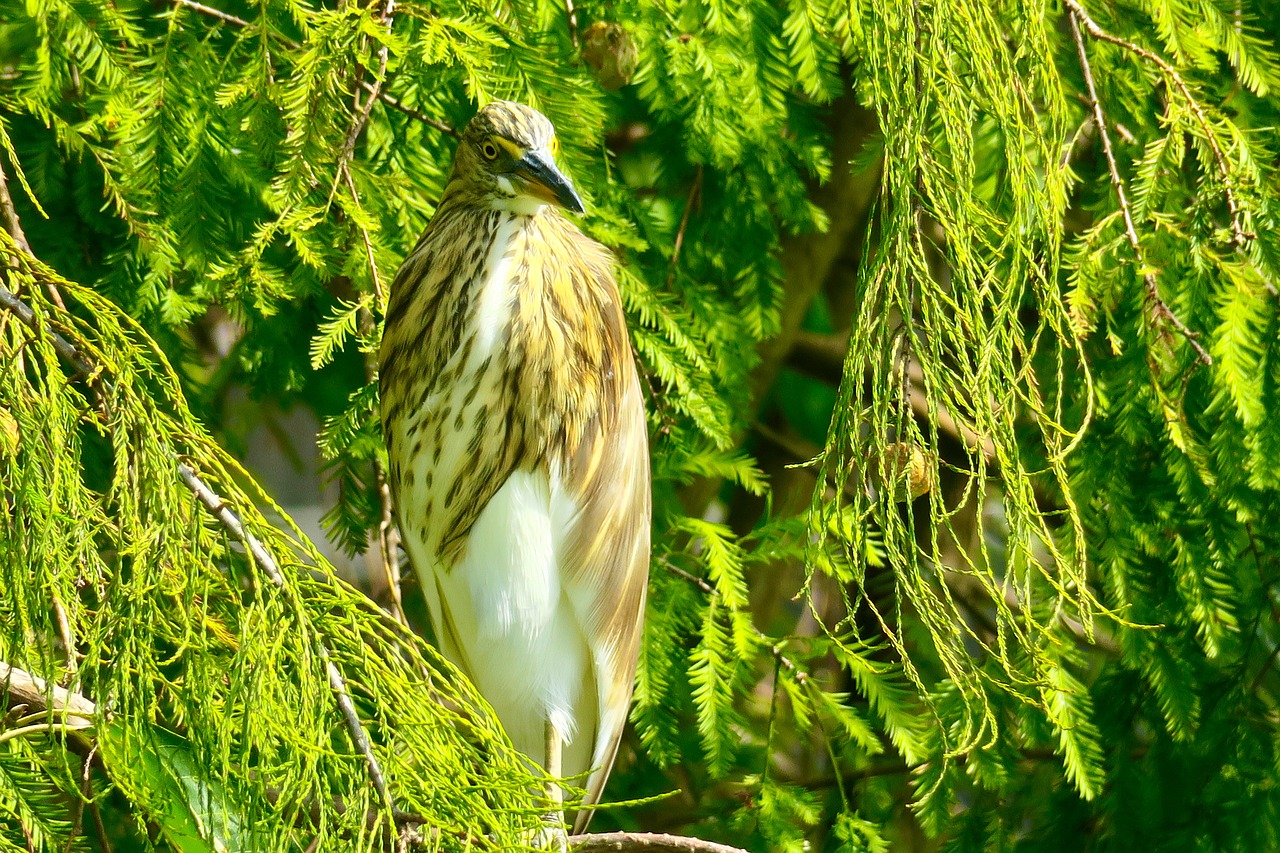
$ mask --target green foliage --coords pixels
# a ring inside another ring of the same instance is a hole
[[[490,834],[499,845],[516,843],[532,820],[531,777],[475,696],[428,647],[340,581],[294,527],[271,527],[257,508],[279,512],[189,415],[173,371],[143,331],[102,296],[63,280],[0,237],[10,284],[33,311],[29,323],[6,312],[4,352],[12,359],[1,380],[0,401],[20,437],[18,452],[2,458],[7,512],[0,521],[0,549],[25,558],[4,564],[0,659],[30,672],[70,673],[71,661],[26,638],[68,636],[80,651],[74,684],[111,713],[95,740],[111,781],[179,849],[211,849],[294,850],[300,833],[351,849],[374,849],[384,842],[388,823],[366,819],[383,805],[339,712],[328,666],[335,667],[374,741],[374,753],[394,786],[401,809],[422,813],[436,832]],[[219,522],[178,475],[178,462],[188,466],[243,520],[245,535]],[[67,312],[48,301],[49,286],[76,308]],[[505,783],[476,788],[485,767]],[[160,730],[153,720],[182,729],[184,741]],[[95,366],[77,382],[77,358]],[[274,560],[272,567],[254,552],[255,544]],[[192,803],[199,792],[208,793],[209,803]],[[65,341],[61,362],[54,341]]]
[[[85,850],[83,838],[78,843],[73,839],[71,806],[75,796],[68,787],[70,777],[64,768],[56,767],[57,757],[49,755],[54,751],[36,744],[40,735],[7,739],[0,747],[0,849],[24,851]]]
[[[0,660],[79,690],[99,704],[97,802],[144,845],[268,849],[373,849],[390,827],[342,716],[324,664],[342,672],[399,809],[423,816],[431,849],[511,848],[537,820],[536,784],[466,685],[421,641],[346,584],[227,452],[247,439],[230,412],[238,396],[313,410],[338,498],[325,517],[332,540],[357,554],[384,518],[374,352],[392,273],[423,228],[447,178],[454,137],[479,102],[509,96],[541,108],[558,126],[564,164],[588,204],[584,227],[618,254],[620,284],[648,394],[654,477],[654,561],[632,721],[609,797],[680,796],[598,817],[626,827],[675,829],[760,850],[1269,849],[1279,844],[1275,588],[1280,550],[1280,244],[1276,130],[1280,123],[1280,16],[1264,0],[1143,0],[1126,4],[825,2],[579,2],[573,31],[562,2],[172,2],[32,0],[0,7],[0,161],[36,262],[3,236],[0,281],[35,312],[29,322],[0,306]],[[53,736],[0,739],[0,849],[94,847],[80,820],[80,755]],[[575,38],[600,21],[619,25],[639,54],[631,85],[607,94],[579,59]],[[215,490],[280,566],[282,585],[177,474],[181,461]],[[226,819],[206,820],[199,799],[225,804]],[[838,352],[815,369],[812,339]]]
[[[146,739],[136,739],[139,733],[118,722],[104,726],[99,736],[108,754],[123,766],[136,765],[151,784],[146,789],[130,792],[169,844],[183,853],[214,853],[221,850],[248,850],[251,842],[241,823],[237,803],[230,801],[220,784],[203,776],[184,740],[169,732],[155,727],[142,733]],[[128,780],[131,774],[119,767],[109,767],[113,777]]]

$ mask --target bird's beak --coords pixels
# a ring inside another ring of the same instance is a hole
[[[576,213],[584,213],[584,207],[580,198],[569,181],[558,169],[545,151],[529,151],[517,164],[516,172],[524,179],[526,192],[535,197]]]

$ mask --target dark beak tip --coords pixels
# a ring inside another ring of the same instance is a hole
[[[585,209],[581,199],[572,185],[550,160],[539,154],[530,154],[525,157],[521,164],[527,177],[547,190],[549,194],[557,205],[573,213],[584,213]]]

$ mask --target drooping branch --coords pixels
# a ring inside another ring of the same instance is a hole
[[[910,358],[907,364],[908,394],[911,407],[921,421],[933,423],[939,431],[953,438],[973,452],[981,453],[989,465],[997,463],[995,448],[990,438],[983,436],[973,427],[958,420],[946,406],[938,405],[936,412],[931,412],[924,386],[924,375],[916,358]],[[848,334],[826,335],[801,330],[797,335],[786,364],[838,387],[843,378],[844,363],[849,347]],[[813,458],[815,454],[811,454],[804,459]]]
[[[1106,117],[1100,100],[1080,27],[1083,22],[1087,26],[1088,17],[1074,0],[1067,0],[1069,22],[1100,138],[1112,185],[1115,190],[1127,238],[1140,266],[1145,267],[1143,249],[1134,222],[1124,183],[1114,153]],[[1198,341],[1197,336],[1173,311],[1160,295],[1156,274],[1145,268],[1142,275],[1148,302],[1158,318],[1172,327],[1188,341],[1202,364],[1212,365],[1212,357]]]
[[[206,509],[242,544],[279,590],[291,596],[291,591],[284,576],[274,558],[257,537],[246,529],[238,515],[183,461],[176,466],[179,476]],[[327,647],[321,642],[316,642],[316,652],[325,665],[329,685],[354,743],[366,762],[369,774],[382,803],[390,808],[392,802],[383,771],[357,713],[342,673],[332,661]]]
[[[1155,52],[1103,30],[1088,14],[1078,0],[1066,0],[1065,4],[1069,11],[1073,24],[1073,34],[1079,47],[1080,38],[1074,24],[1078,22],[1093,38],[1116,45],[1155,64],[1163,73],[1173,81],[1195,116],[1213,153],[1216,164],[1222,175],[1224,192],[1230,214],[1233,240],[1237,247],[1242,249],[1256,236],[1245,231],[1240,221],[1239,207],[1230,183],[1231,178],[1229,164],[1212,130],[1203,108],[1193,95],[1184,78],[1173,66]],[[1098,101],[1090,88],[1095,106]],[[1105,125],[1100,125],[1100,129],[1105,134]]]
[[[0,694],[7,694],[6,707],[24,706],[30,711],[47,711],[76,728],[83,728],[95,723],[97,712],[95,703],[78,693],[47,682],[39,677],[0,661]],[[638,851],[649,851],[653,853],[748,853],[740,849],[699,839],[660,834],[615,832],[578,835],[569,838],[569,847],[576,853],[592,853]],[[397,823],[411,824],[423,820],[419,816],[397,813]],[[248,533],[246,547],[261,549],[261,545]],[[234,517],[226,519],[229,525],[239,526],[239,522]]]
[[[186,462],[175,458],[176,472],[181,480],[206,509],[239,541],[282,593],[292,598],[293,593],[274,558],[261,542],[245,527],[239,516]],[[372,750],[371,744],[356,711],[342,673],[332,661],[328,648],[317,637],[315,645],[317,655],[324,663],[329,684],[353,742],[365,760],[371,780],[382,802],[391,811],[393,805],[381,766]],[[100,369],[84,357],[76,346],[55,331],[45,330],[35,311],[8,288],[0,283],[0,306],[9,311],[37,334],[47,334],[56,352],[79,374],[94,382]],[[6,190],[0,201],[0,219],[16,221],[17,217]],[[23,252],[35,262],[30,250]],[[0,172],[0,187],[6,183]]]

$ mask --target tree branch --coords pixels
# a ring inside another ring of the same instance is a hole
[[[1114,35],[1102,29],[1088,14],[1078,0],[1064,0],[1073,20],[1073,34],[1079,47],[1080,38],[1074,22],[1078,21],[1093,38],[1114,44],[1156,64],[1175,84],[1192,110],[1214,155],[1215,161],[1222,175],[1224,192],[1231,217],[1233,240],[1238,248],[1243,249],[1248,241],[1254,239],[1256,235],[1245,231],[1241,223],[1238,204],[1230,185],[1230,169],[1226,158],[1211,128],[1207,117],[1198,101],[1194,98],[1187,83],[1173,66],[1153,51]],[[1091,96],[1097,105],[1097,98],[1090,84]],[[1083,47],[1079,48],[1083,56]]]
[[[31,254],[31,249],[21,225],[11,196],[9,191],[2,164],[0,164],[0,221],[13,239],[18,248],[27,254]]]
[[[1127,237],[1140,266],[1145,266],[1142,246],[1134,222],[1124,183],[1115,158],[1107,122],[1099,97],[1080,28],[1082,21],[1087,28],[1092,22],[1075,0],[1066,0],[1069,11],[1068,18],[1100,137],[1112,184],[1117,196]],[[1148,301],[1157,317],[1172,327],[1188,341],[1202,364],[1211,365],[1213,360],[1206,349],[1198,342],[1197,337],[1172,310],[1159,294],[1157,278],[1153,272],[1143,271],[1142,276]],[[1143,50],[1133,45],[1136,50]]]
[[[692,209],[698,200],[702,185],[704,172],[701,164],[697,169],[687,197],[686,204],[678,228],[673,247],[666,284],[667,290],[671,287],[677,268],[678,262]]]
[[[576,853],[623,853],[629,851],[652,851],[656,853],[747,853],[747,851],[726,845],[694,838],[652,833],[615,832],[571,836],[568,840],[570,850]]]
[[[394,523],[392,500],[385,470],[379,460],[375,459],[373,465],[380,508],[378,531],[379,553],[390,598],[392,615],[402,626],[409,627],[403,608],[400,569],[398,555],[399,535]],[[374,101],[380,98],[388,60],[388,49],[384,43],[379,50],[379,71],[371,87],[361,79],[354,81],[370,93],[350,128],[338,158],[338,175],[344,180],[354,204],[360,208],[360,196],[349,166],[358,136],[367,123]],[[374,298],[379,312],[385,312],[388,297],[382,282],[371,237],[367,228],[356,222],[362,240]],[[359,329],[362,340],[370,340],[374,334],[375,320],[365,300],[359,310]],[[379,18],[389,33],[391,28],[395,0],[384,0]],[[366,382],[376,381],[375,354],[364,352]]]
[[[68,719],[76,718],[86,724],[94,723],[97,715],[96,704],[81,694],[71,691],[8,664],[0,660],[0,691],[7,694],[6,708],[24,705],[34,711],[49,711],[57,715],[65,715]]]
[[[278,589],[288,593],[287,582],[273,557],[256,537],[246,529],[238,515],[185,463],[179,462],[177,468],[179,476],[211,514],[241,542]],[[365,759],[371,780],[384,805],[393,810],[393,804],[381,766],[373,752],[371,743],[360,721],[343,676],[331,659],[328,648],[318,640],[315,644],[318,656],[324,662],[329,684],[355,746]]]
[[[87,726],[96,722],[97,710],[95,703],[83,696],[0,661],[0,691],[7,694],[7,707],[25,706],[30,710],[51,712],[79,726]],[[606,851],[651,851],[655,853],[748,853],[740,849],[699,839],[660,834],[615,832],[578,835],[569,837],[569,848],[576,853],[602,853]],[[243,527],[226,506],[220,506],[214,514],[229,513],[226,523],[243,531]],[[419,816],[396,812],[397,823],[419,823],[424,820]],[[245,531],[246,547],[267,553],[253,536]],[[271,574],[274,563],[268,554],[264,570]],[[215,501],[217,497],[204,486],[203,493]]]
[[[340,169],[348,172],[346,165],[353,153],[358,136],[365,126],[372,110],[374,102],[380,98],[390,55],[387,47],[384,43],[378,51],[379,61],[379,71],[371,84],[362,79],[356,81],[368,94],[357,118],[352,124],[338,157]],[[395,0],[385,0],[379,16],[381,23],[388,33],[391,31]],[[361,44],[368,41],[366,36]],[[359,70],[364,70],[360,65]]]
[[[22,228],[8,185],[2,162],[0,164],[0,222],[13,239],[19,249],[29,255],[33,254],[29,243]],[[60,308],[65,310],[65,305],[56,286],[51,283],[46,283],[46,289],[52,302]],[[74,659],[71,659],[71,665],[74,669]],[[55,607],[61,606],[55,603]],[[15,159],[15,170],[17,164]]]

